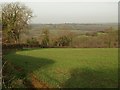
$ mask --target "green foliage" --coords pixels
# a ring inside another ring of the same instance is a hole
[[[6,59],[4,56],[3,62],[4,68],[3,66],[2,73],[3,76],[2,81],[2,86],[3,90],[5,87],[5,89],[12,88],[25,88],[26,86],[24,84],[23,79],[24,77],[19,76],[22,74],[20,72],[16,70],[13,64],[7,60]]]

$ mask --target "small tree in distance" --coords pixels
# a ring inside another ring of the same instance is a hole
[[[43,47],[48,47],[49,45],[49,30],[45,28],[44,30],[43,28],[42,35],[42,39],[43,37],[41,44]]]

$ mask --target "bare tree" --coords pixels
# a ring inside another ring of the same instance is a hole
[[[41,45],[44,47],[48,47],[49,45],[49,40],[50,42],[49,37],[49,33],[50,33],[48,29],[46,28],[44,28],[42,32],[43,39],[42,40]]]
[[[7,40],[9,40],[10,42],[11,39],[14,40],[15,43],[18,43],[19,41],[20,35],[25,29],[26,28],[28,27],[29,22],[33,15],[32,16],[32,12],[31,9],[24,5],[24,4],[17,2],[13,2],[15,3],[6,3],[2,4],[2,24],[3,36],[4,38],[4,34],[6,36]]]

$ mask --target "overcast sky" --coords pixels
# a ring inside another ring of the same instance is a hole
[[[32,19],[32,23],[110,23],[114,22],[113,23],[118,21],[118,3],[116,2],[33,2],[29,3],[31,2],[26,2],[25,5],[26,5],[33,10],[33,14],[36,16]]]
[[[52,2],[48,2],[48,0],[42,0],[26,0],[19,0],[25,3],[25,5],[32,9],[33,13],[35,17],[32,19],[32,23],[117,23],[118,21],[118,4],[117,0],[100,0],[97,2],[96,2],[93,0],[80,0],[80,2],[74,2],[71,0],[69,0],[69,2],[66,0],[65,0],[66,2],[58,0],[56,0],[58,2],[55,2],[55,0],[49,0]],[[16,0],[4,0],[8,2],[14,1]],[[76,1],[78,0],[74,0]],[[24,2],[25,1],[27,2]],[[32,2],[29,2],[30,1]]]

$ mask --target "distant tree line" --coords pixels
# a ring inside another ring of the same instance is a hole
[[[100,32],[102,31],[96,32],[91,32],[84,34],[78,35],[74,33],[68,32],[67,34],[56,36],[55,35],[53,39],[53,34],[52,37],[51,36],[50,31],[47,29],[45,29],[42,31],[41,38],[39,39],[32,37],[34,38],[30,38],[26,40],[26,43],[14,44],[4,44],[3,47],[8,48],[8,47],[15,48],[21,47],[24,48],[36,48],[34,47],[43,48],[61,48],[65,47],[68,48],[66,47],[75,48],[117,48],[118,46],[118,30],[111,30],[110,28],[108,29],[103,32],[104,31]]]
[[[44,29],[42,32],[41,37],[40,39],[34,38],[37,43],[38,44],[39,44],[43,47],[67,47],[82,48],[92,48],[90,47],[97,48],[107,48],[118,47],[118,30],[113,30],[113,28],[109,28],[103,31],[91,32],[84,33],[86,34],[81,34],[81,35],[79,34],[67,31],[66,32],[68,33],[63,32],[63,34],[60,34],[56,36],[52,35],[51,34],[49,30],[50,29]],[[54,37],[54,38],[51,37],[55,36]],[[31,40],[32,42],[32,39]]]

